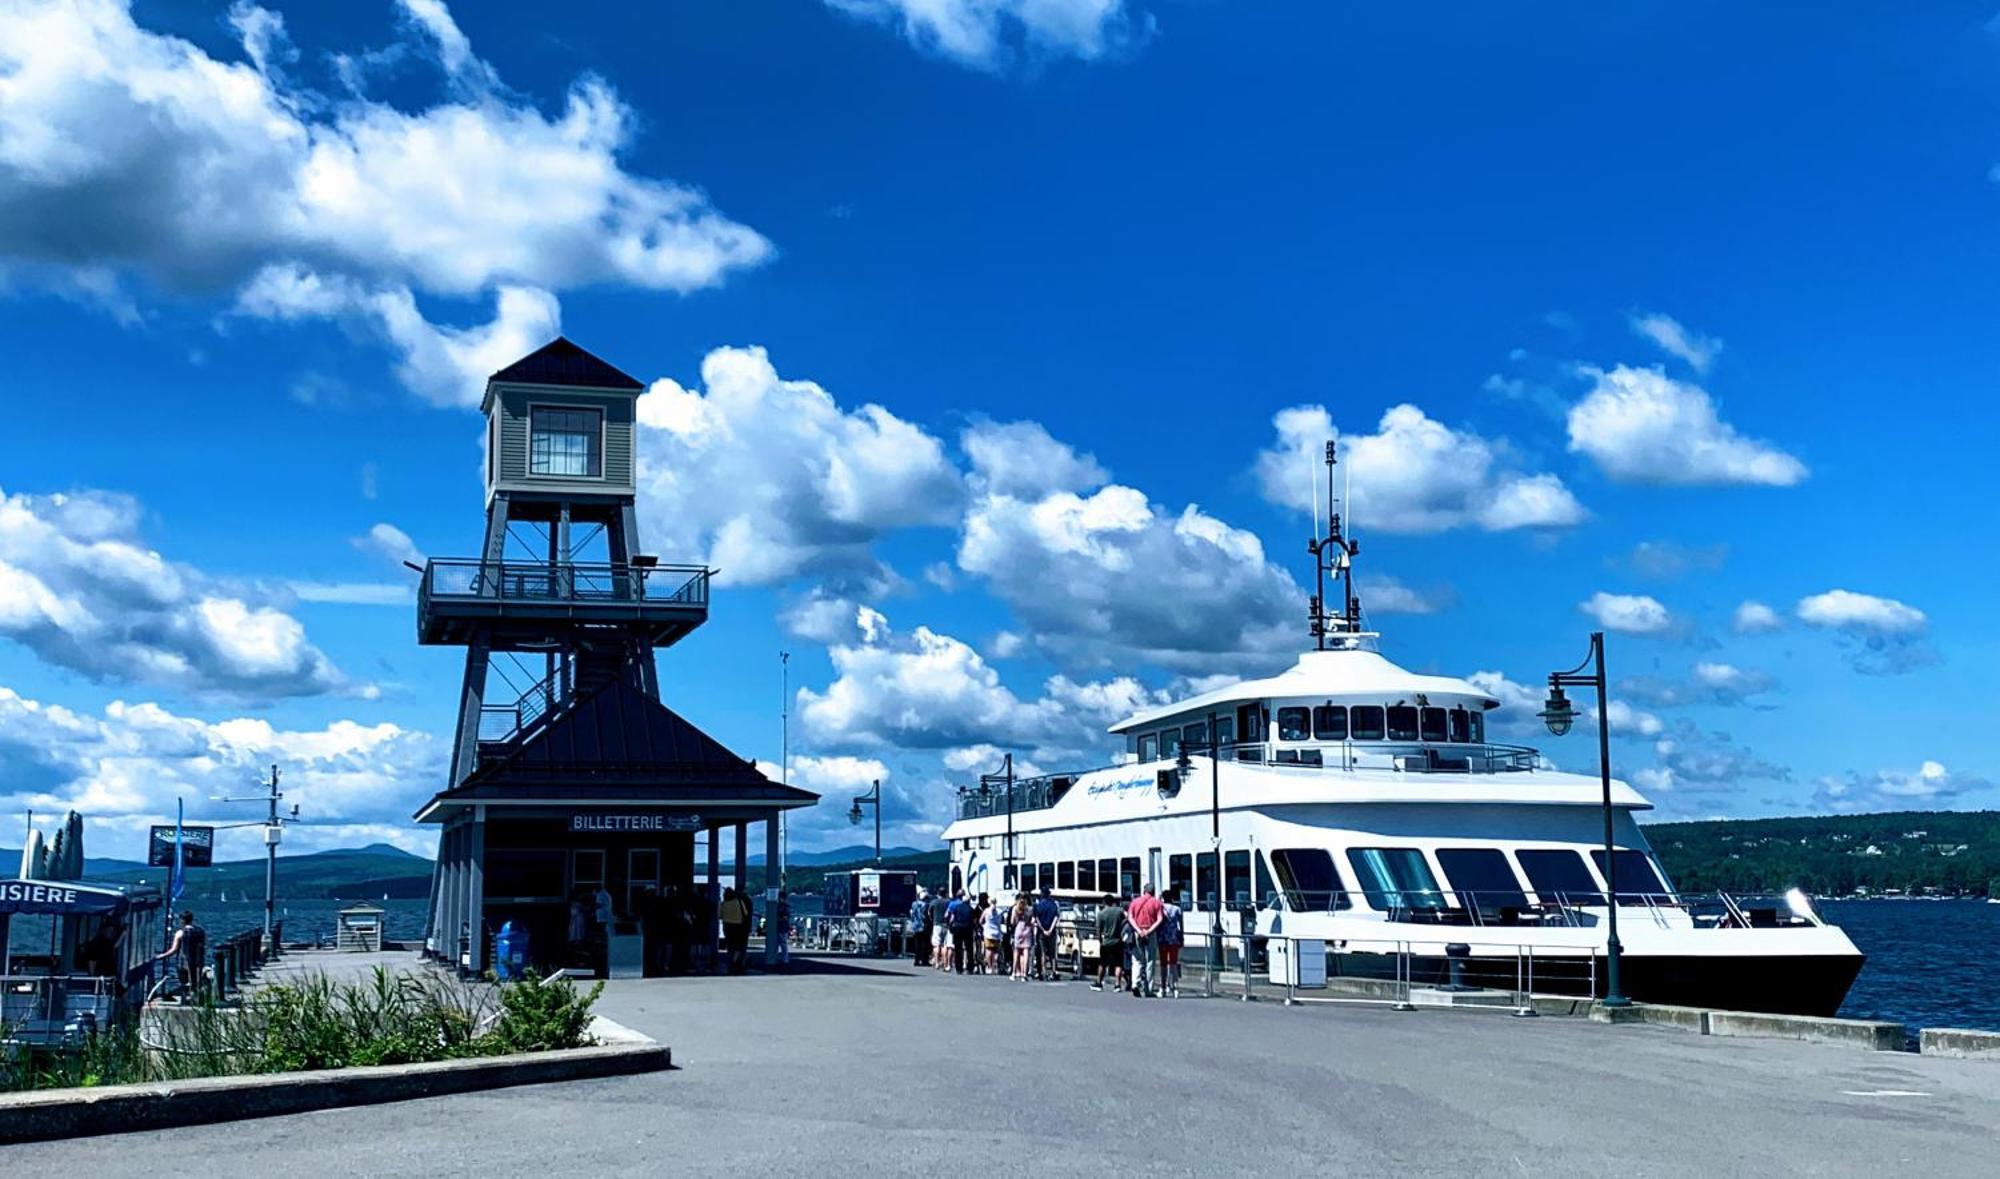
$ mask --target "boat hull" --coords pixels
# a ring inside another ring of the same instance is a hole
[[[1661,955],[1621,954],[1621,986],[1627,997],[1639,1002],[1774,1014],[1835,1016],[1866,959],[1860,954],[1790,955]],[[1526,989],[1538,994],[1591,997],[1604,992],[1606,967],[1604,957],[1549,955],[1535,958],[1532,979],[1525,976],[1526,965],[1516,958],[1474,957],[1460,960],[1454,977],[1452,960],[1440,955],[1416,954],[1409,961],[1410,982],[1417,986],[1462,985],[1503,990]],[[1329,978],[1393,979],[1397,974],[1396,956],[1359,951],[1328,954],[1327,967]]]

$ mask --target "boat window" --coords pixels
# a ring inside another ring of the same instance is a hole
[[[1097,869],[1098,889],[1105,893],[1112,893],[1116,891],[1116,879],[1117,875],[1116,860],[1108,858],[1097,860]]]
[[[1197,749],[1206,749],[1208,742],[1206,722],[1186,725],[1182,731],[1182,739],[1184,744],[1192,750]]]
[[[1449,736],[1448,740],[1454,743],[1465,743],[1470,740],[1468,712],[1463,708],[1452,708],[1449,715]]]
[[[1485,743],[1484,711],[1475,710],[1470,712],[1469,718],[1470,724],[1470,740],[1474,743]]]
[[[1237,908],[1251,901],[1250,856],[1246,850],[1230,850],[1225,853],[1224,864],[1224,894],[1229,908]]]
[[[1163,731],[1159,734],[1160,754],[1161,759],[1172,759],[1177,757],[1180,747],[1180,737],[1178,729],[1169,729]]]
[[[1074,862],[1065,861],[1057,864],[1057,887],[1068,890],[1076,888],[1076,866]]]
[[[1139,894],[1140,880],[1140,860],[1136,857],[1127,857],[1120,860],[1119,873],[1120,894],[1135,896]]]
[[[1039,865],[1038,876],[1039,885],[1043,888],[1054,888],[1057,884],[1053,862],[1043,862]]]
[[[1414,706],[1396,705],[1387,708],[1387,727],[1388,739],[1394,741],[1415,741],[1418,736],[1418,711]]]
[[[1572,849],[1535,849],[1516,851],[1516,857],[1541,903],[1603,904],[1602,892],[1581,855]]]
[[[1158,751],[1158,737],[1153,734],[1141,734],[1138,739],[1137,750],[1138,760],[1143,764],[1157,759]]]
[[[1330,853],[1323,848],[1273,850],[1270,854],[1272,868],[1279,888],[1283,890],[1287,908],[1299,911],[1318,912],[1349,907],[1350,903]]]
[[[1344,706],[1322,705],[1313,709],[1313,722],[1315,739],[1341,741],[1347,739],[1347,710]]]
[[[1175,854],[1168,859],[1169,888],[1177,893],[1179,902],[1185,907],[1195,904],[1192,873],[1192,856],[1188,854]]]
[[[1012,891],[1018,890],[1020,886],[1018,882],[1019,876],[1016,865],[1008,864],[1003,867],[1003,889]]]
[[[1446,740],[1447,731],[1446,710],[1438,707],[1426,707],[1421,709],[1420,717],[1421,723],[1421,740],[1428,742],[1442,742]]]
[[[1097,885],[1096,862],[1089,860],[1078,862],[1076,867],[1077,879],[1077,888],[1087,892],[1096,891]]]
[[[1262,853],[1252,855],[1255,874],[1255,898],[1258,905],[1264,908],[1273,908],[1278,906],[1280,902],[1273,884],[1266,858]]]
[[[1020,869],[1020,889],[1025,892],[1034,893],[1038,890],[1038,879],[1036,865],[1032,864],[1021,864]]]
[[[1219,898],[1217,873],[1218,865],[1216,852],[1198,853],[1196,860],[1196,894],[1199,907],[1206,911],[1217,911]]]
[[[1637,850],[1617,849],[1615,853],[1616,893],[1621,905],[1643,905],[1648,896],[1657,897],[1668,892],[1649,857]],[[1605,871],[1605,854],[1601,848],[1591,851],[1591,857],[1601,876]]]
[[[1278,710],[1279,739],[1285,741],[1298,741],[1308,739],[1310,734],[1308,726],[1309,710],[1303,707],[1283,707]]]
[[[1384,735],[1384,708],[1380,706],[1356,706],[1351,709],[1351,734],[1354,740],[1381,740]]]
[[[1503,852],[1490,848],[1449,848],[1436,851],[1436,857],[1448,885],[1459,895],[1455,898],[1458,907],[1493,913],[1506,908],[1522,909],[1529,904],[1514,871]]]
[[[1446,907],[1436,880],[1421,852],[1413,848],[1357,848],[1348,850],[1348,859],[1356,874],[1358,886],[1372,908],[1384,911],[1402,909],[1437,910]]]
[[[1226,716],[1217,718],[1215,724],[1216,731],[1215,736],[1216,741],[1219,746],[1227,746],[1235,742],[1234,719]]]

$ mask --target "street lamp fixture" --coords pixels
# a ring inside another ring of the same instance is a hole
[[[1552,684],[1549,697],[1543,710],[1536,715],[1545,722],[1548,731],[1558,738],[1565,735],[1573,728],[1576,712],[1560,686]]]
[[[1600,771],[1607,920],[1607,988],[1601,1005],[1610,1008],[1630,1006],[1630,1001],[1623,993],[1621,985],[1622,946],[1618,934],[1617,862],[1614,841],[1614,811],[1612,806],[1608,730],[1608,707],[1603,632],[1593,632],[1589,654],[1583,662],[1568,671],[1550,673],[1550,693],[1543,711],[1538,714],[1552,735],[1561,737],[1572,729],[1577,712],[1562,690],[1565,686],[1590,687],[1596,690],[1600,757]]]
[[[881,784],[879,779],[874,779],[870,791],[854,798],[848,812],[849,823],[857,825],[861,822],[863,815],[863,807],[867,806],[873,808],[875,821],[874,842],[874,864],[879,868],[882,862],[881,844],[880,797]]]

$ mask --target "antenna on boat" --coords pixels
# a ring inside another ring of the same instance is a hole
[[[1338,440],[1330,439],[1325,443],[1324,460],[1326,471],[1328,516],[1326,534],[1309,542],[1309,550],[1315,558],[1315,591],[1311,603],[1309,622],[1317,650],[1326,650],[1329,633],[1352,635],[1360,632],[1359,602],[1353,591],[1351,570],[1352,558],[1358,551],[1358,543],[1349,539],[1344,531],[1341,508],[1345,501],[1335,496],[1335,469],[1338,464]],[[1344,600],[1336,622],[1330,621],[1326,607],[1326,578],[1330,572],[1339,580]],[[1317,518],[1317,486],[1314,482],[1315,514]]]

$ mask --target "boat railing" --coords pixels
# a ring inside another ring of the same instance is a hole
[[[13,1043],[41,1045],[62,1044],[110,1026],[119,1013],[128,986],[115,977],[92,975],[0,975],[0,1034]]]
[[[1386,769],[1411,773],[1493,773],[1531,771],[1541,766],[1540,752],[1530,747],[1491,743],[1349,741],[1310,746],[1251,742],[1222,747],[1225,759],[1264,765],[1346,769]],[[1189,752],[1205,756],[1205,748]]]
[[[1286,911],[1301,913],[1375,912],[1390,922],[1470,926],[1596,926],[1604,921],[1605,895],[1602,891],[1538,892],[1531,896],[1515,890],[1460,890],[1436,889],[1307,891],[1292,889],[1276,893]],[[1653,925],[1666,929],[1804,928],[1822,924],[1806,900],[1804,915],[1793,908],[1802,901],[1792,897],[1737,897],[1727,893],[1694,894],[1621,891],[1617,893],[1621,920],[1631,920],[1637,910]]]

